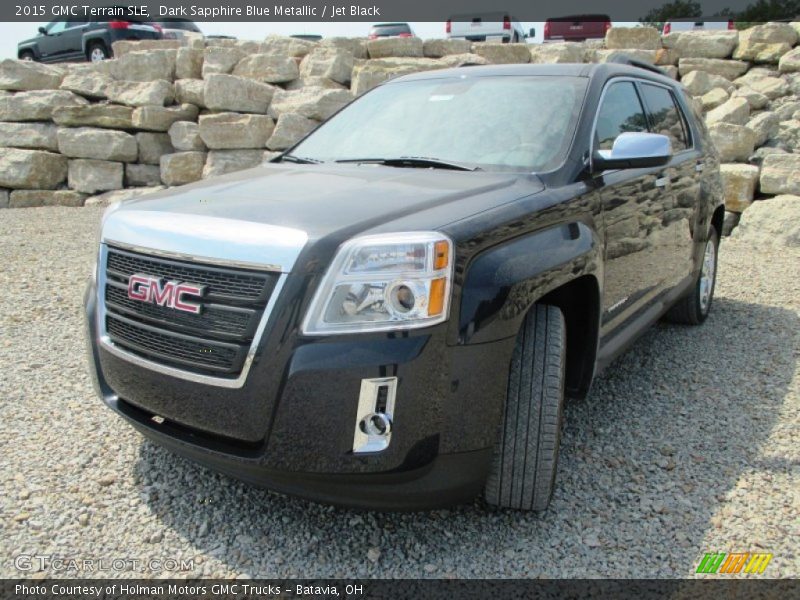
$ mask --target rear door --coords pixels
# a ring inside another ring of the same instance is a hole
[[[83,53],[82,42],[82,37],[88,25],[88,22],[67,22],[61,35],[62,59],[82,57]]]
[[[605,270],[603,300],[603,320],[604,334],[651,302],[674,276],[674,255],[676,244],[673,231],[668,227],[667,213],[675,205],[666,189],[668,181],[665,167],[605,171],[596,177],[603,216],[605,239]],[[651,130],[636,80],[625,78],[614,78],[607,83],[602,95],[596,119],[594,138],[595,149],[610,150],[617,136],[625,132],[646,132]]]

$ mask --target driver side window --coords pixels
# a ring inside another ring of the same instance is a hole
[[[631,81],[621,81],[610,85],[606,90],[598,114],[595,133],[596,149],[605,150],[611,150],[614,140],[623,132],[648,132],[647,120],[635,86]]]

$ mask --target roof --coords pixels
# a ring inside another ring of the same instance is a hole
[[[467,66],[447,69],[428,71],[406,75],[392,80],[388,83],[417,80],[464,77],[519,76],[548,76],[599,77],[606,78],[615,75],[624,75],[648,78],[667,83],[676,84],[674,80],[665,75],[658,74],[653,70],[648,70],[631,65],[614,62],[600,63],[520,64],[473,66]]]

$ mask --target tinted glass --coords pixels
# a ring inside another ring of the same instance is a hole
[[[198,27],[192,21],[180,20],[176,20],[172,21],[162,21],[157,23],[163,28],[166,29],[178,29],[187,31],[198,32],[200,31]]]
[[[374,26],[371,31],[372,35],[385,36],[395,36],[404,33],[411,33],[409,26],[404,24],[394,24],[392,25],[386,25]]]
[[[63,21],[53,22],[46,27],[48,34],[54,34],[59,33],[64,31],[67,25],[67,23]]]
[[[641,88],[651,121],[653,133],[667,135],[671,140],[673,153],[688,148],[688,143],[684,121],[669,90],[658,86],[643,84]]]
[[[644,112],[633,82],[625,81],[612,84],[606,90],[598,115],[596,130],[598,149],[610,150],[617,136],[625,132],[648,132],[647,122]]]
[[[583,98],[587,79],[575,77],[508,76],[435,79],[401,82],[383,85],[361,97],[319,128],[292,152],[295,156],[324,161],[364,158],[424,157],[455,162],[488,170],[545,170],[559,165],[568,151]]]

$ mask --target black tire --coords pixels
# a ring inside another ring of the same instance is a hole
[[[707,241],[707,245],[700,271],[691,293],[678,301],[668,312],[665,316],[666,321],[678,324],[699,325],[705,321],[711,309],[716,280],[718,258],[719,240],[718,232],[712,224]],[[704,282],[703,277],[706,272],[705,259],[709,244],[713,249],[713,274],[708,295],[707,301],[704,301]]]
[[[86,53],[88,62],[98,62],[102,60],[106,60],[110,58],[110,53],[104,42],[96,41],[90,43],[87,47]],[[98,57],[102,54],[102,58]]]
[[[35,61],[35,55],[30,51],[25,51],[21,53],[20,53],[18,58],[20,59],[18,60],[31,61]]]
[[[485,487],[485,497],[487,502],[498,507],[539,511],[546,510],[552,496],[557,467],[564,396],[564,385],[566,346],[566,328],[562,312],[557,307],[537,305],[530,311],[518,336],[512,359],[504,416],[495,450],[494,463]]]

